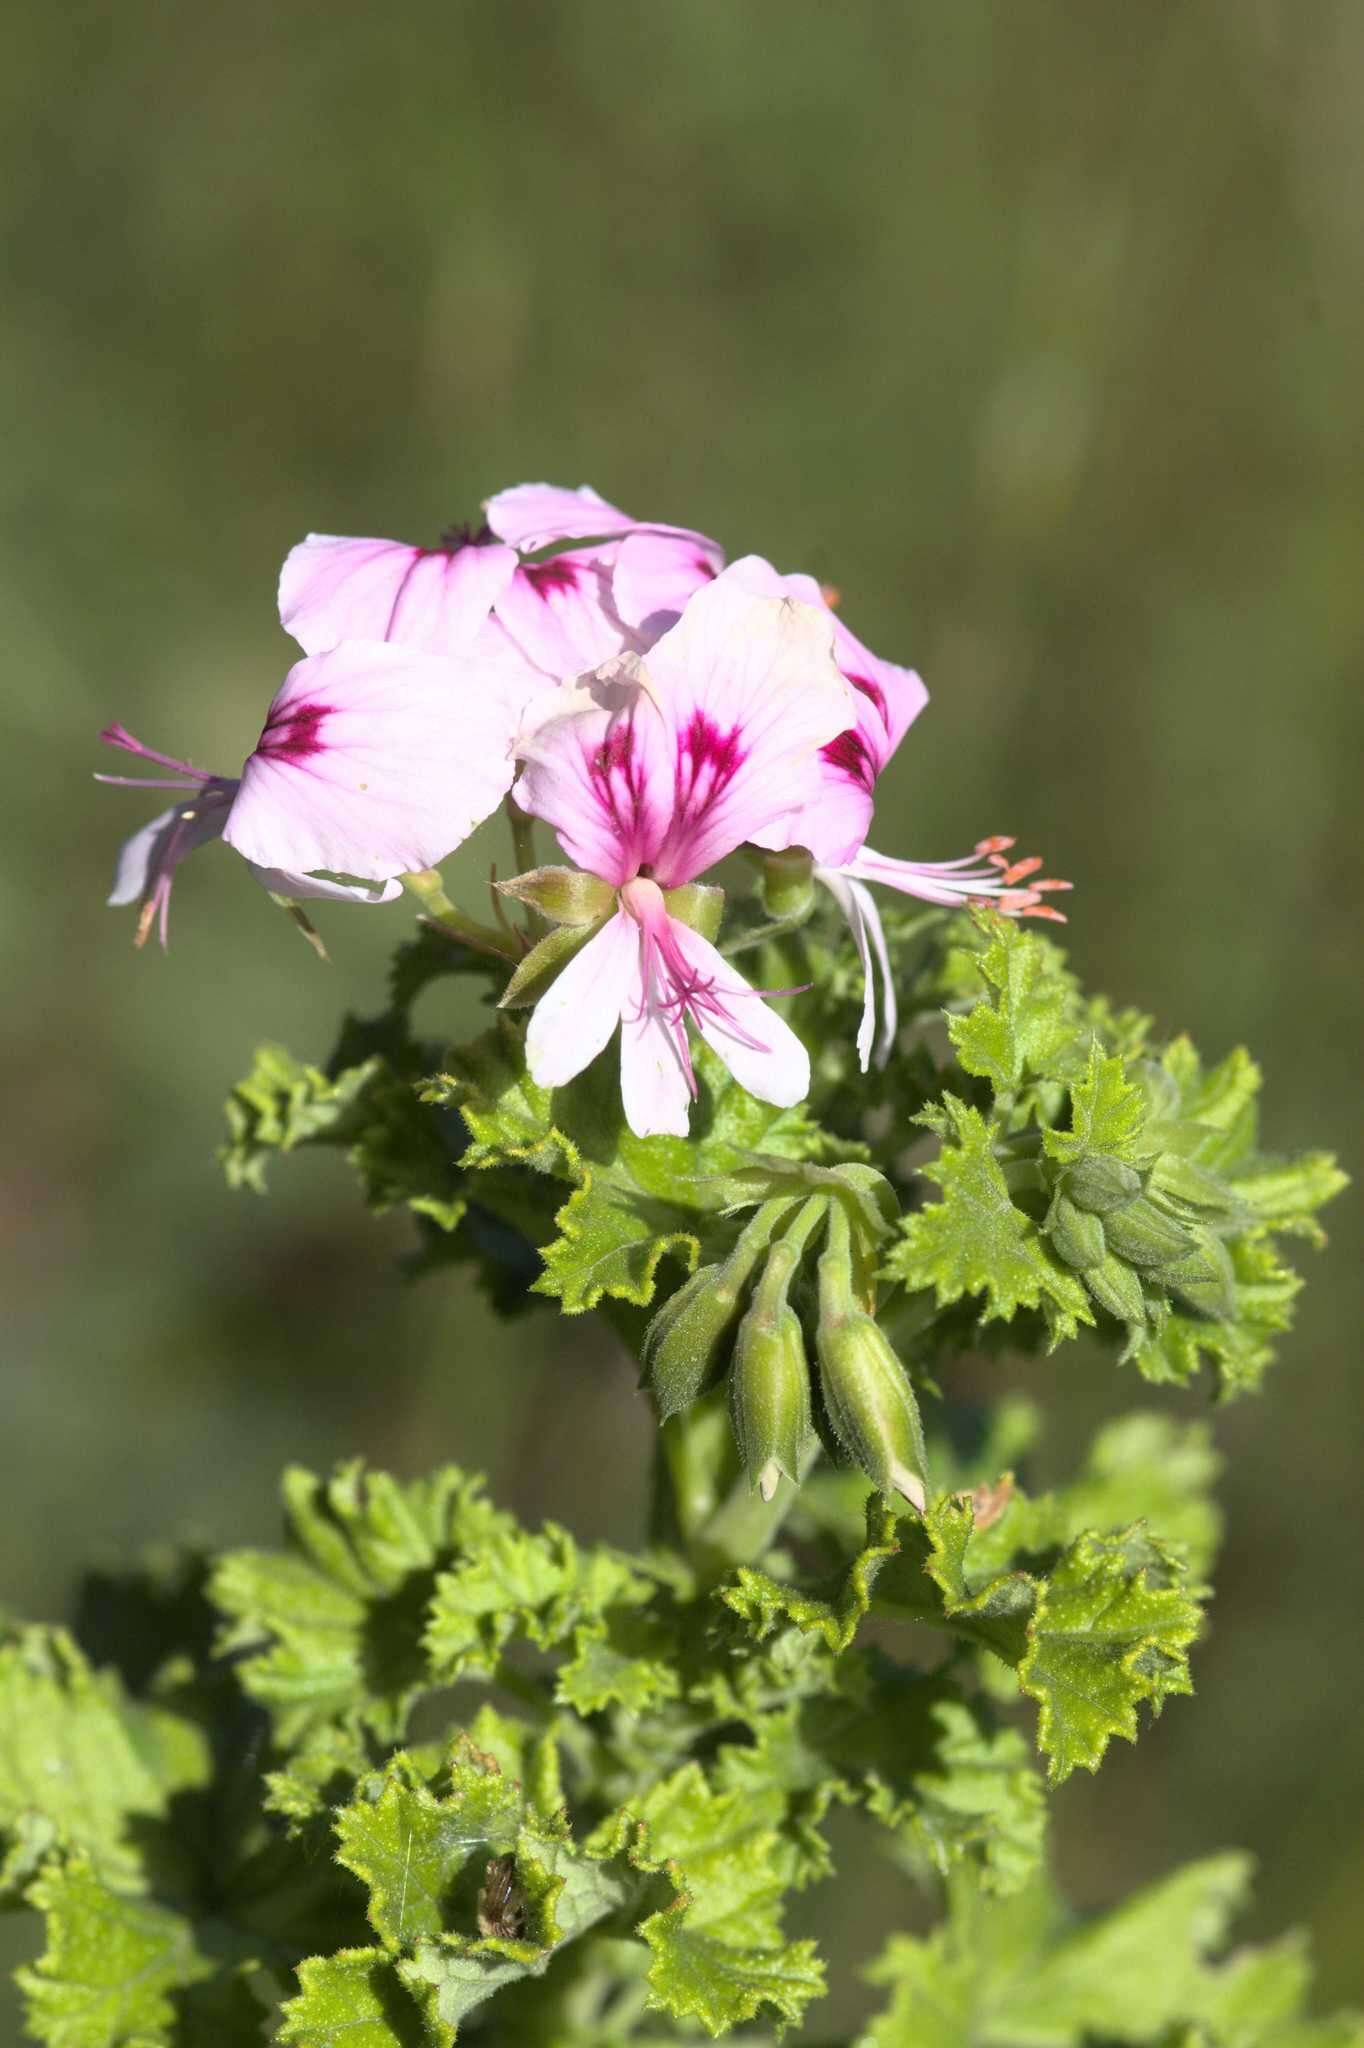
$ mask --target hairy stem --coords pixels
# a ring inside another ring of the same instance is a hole
[[[444,890],[442,878],[438,870],[428,869],[404,874],[401,878],[404,885],[421,903],[427,920],[448,934],[477,950],[513,961],[520,961],[521,950],[511,933],[475,920],[453,903]]]

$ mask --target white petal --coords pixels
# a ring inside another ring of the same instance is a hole
[[[514,776],[510,747],[532,682],[509,675],[503,663],[481,664],[471,656],[456,662],[393,644],[355,642],[296,664],[277,693],[256,751],[248,758],[224,835],[240,853],[260,866],[304,873],[319,869],[379,880],[432,865],[451,851],[497,806]]]
[[[857,948],[864,980],[863,1009],[856,1042],[862,1072],[868,1072],[876,1028],[876,1006],[872,954],[874,950],[884,989],[884,1013],[876,1048],[877,1064],[884,1065],[894,1042],[898,1018],[892,969],[876,902],[864,884],[832,870],[816,867],[815,878],[829,890],[850,928]]]
[[[274,868],[265,868],[248,861],[251,874],[268,892],[297,900],[324,900],[375,906],[391,903],[403,895],[403,884],[395,879],[378,885],[338,883]]]
[[[835,871],[817,867],[814,876],[828,889],[850,929],[857,949],[863,978],[863,1006],[856,1042],[861,1072],[868,1072],[875,1025],[875,998],[870,947],[866,923],[859,897],[866,894],[864,886],[851,881]]]
[[[790,1107],[803,1100],[809,1091],[810,1069],[807,1051],[795,1033],[706,939],[673,920],[672,933],[689,964],[707,981],[735,1021],[736,1032],[701,1008],[696,1023],[702,1037],[749,1095],[781,1107]]]
[[[681,1061],[674,1029],[655,1011],[645,1009],[642,987],[639,1000],[622,1018],[621,1063],[622,1102],[628,1124],[637,1137],[666,1134],[686,1137],[691,1097],[687,1076]]]
[[[639,988],[640,937],[638,927],[620,910],[570,961],[535,1007],[527,1031],[526,1050],[530,1075],[540,1087],[555,1088],[574,1078],[605,1049],[625,1008]]]
[[[504,545],[468,543],[451,548],[423,549],[387,540],[311,534],[287,556],[279,580],[280,621],[308,654],[325,652],[349,640],[392,640],[440,653],[457,653],[470,644],[517,567],[515,552]]]

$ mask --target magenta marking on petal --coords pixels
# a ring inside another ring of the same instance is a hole
[[[553,593],[575,590],[578,586],[583,566],[560,556],[545,562],[524,568],[524,573],[536,595],[547,602]]]
[[[690,796],[704,772],[710,771],[711,785],[706,795],[711,798],[730,781],[746,757],[741,741],[740,728],[736,726],[724,732],[703,712],[697,711],[679,738],[679,784],[684,770],[690,769]]]
[[[715,580],[717,572],[710,558],[704,554],[698,552],[694,557],[692,566],[696,573],[708,581]]]
[[[888,734],[891,728],[887,701],[883,690],[872,678],[855,674],[846,674],[846,679],[851,686],[870,701]]]
[[[877,774],[877,765],[865,740],[856,728],[850,728],[825,745],[821,750],[822,758],[850,781],[870,794],[874,790]]]
[[[259,755],[276,760],[303,761],[325,750],[320,735],[322,724],[331,714],[331,706],[308,704],[296,706],[291,705],[268,721],[261,735],[256,751]]]

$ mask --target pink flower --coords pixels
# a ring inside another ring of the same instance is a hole
[[[723,553],[704,536],[673,527],[645,527],[589,490],[530,484],[503,491],[487,503],[487,524],[478,532],[453,528],[434,549],[381,540],[312,535],[290,552],[280,576],[280,620],[308,653],[322,652],[353,639],[399,641],[436,653],[524,664],[535,684],[557,683],[595,668],[622,650],[639,650],[679,614],[688,596],[723,566]],[[549,546],[562,550],[544,561],[520,560]]]
[[[862,1070],[868,1069],[874,1038],[882,1064],[893,1045],[897,1022],[895,989],[879,913],[866,883],[874,882],[926,901],[949,906],[986,900],[1005,915],[1065,921],[1062,913],[1043,900],[1047,893],[1070,888],[1069,882],[1037,877],[1041,858],[1010,859],[1014,839],[999,834],[979,841],[971,855],[945,862],[917,864],[878,854],[865,844],[873,813],[876,782],[929,696],[918,674],[875,657],[838,619],[834,621],[834,657],[854,692],[855,722],[821,749],[821,785],[813,801],[753,835],[756,844],[773,851],[804,846],[815,858],[814,877],[829,889],[854,934],[864,975],[864,1008],[857,1043]],[[750,557],[740,564],[746,587],[769,595],[784,593],[807,603],[825,603],[821,587],[805,575],[781,575],[761,558]],[[880,1033],[877,1029],[873,966],[880,970],[884,996]]]
[[[242,854],[267,889],[291,897],[386,903],[402,892],[397,876],[430,866],[447,854],[501,802],[516,772],[510,746],[527,704],[525,674],[470,656],[460,664],[409,647],[355,641],[295,664],[276,694],[258,743],[237,778],[215,776],[145,746],[116,725],[101,737],[171,771],[168,778],[101,777],[107,781],[177,791],[182,798],[133,836],[121,850],[111,903],[142,902],[139,941],[158,919],[164,944],[175,868],[194,848],[220,836]],[[381,890],[316,877],[316,869],[385,884]]]
[[[756,596],[746,587],[742,562],[693,595],[679,618],[642,657],[627,654],[604,666],[526,736],[520,748],[527,764],[513,794],[524,809],[552,824],[569,858],[616,887],[618,908],[535,1006],[526,1043],[531,1076],[543,1087],[562,1086],[600,1054],[620,1024],[622,1095],[627,1120],[637,1135],[686,1134],[689,1098],[696,1094],[687,1029],[693,1026],[751,1094],[784,1107],[799,1101],[809,1089],[809,1060],[799,1040],[709,942],[669,913],[665,895],[818,794],[820,748],[848,722],[850,693],[833,660],[833,623],[828,611],[782,597]]]
[[[174,772],[168,777],[131,777],[99,775],[95,779],[115,785],[181,792],[181,798],[133,834],[120,848],[109,904],[116,907],[139,901],[140,911],[135,943],[142,946],[155,923],[163,949],[167,945],[169,904],[176,869],[188,854],[222,834],[240,785],[236,779],[215,776],[143,745],[118,724],[103,730],[100,739]],[[256,879],[270,892],[295,899],[321,899],[368,903],[388,902],[403,892],[398,881],[386,883],[381,889],[336,883],[248,863]]]

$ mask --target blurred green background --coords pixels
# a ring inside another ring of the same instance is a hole
[[[334,963],[319,965],[224,850],[198,858],[177,885],[170,956],[132,953],[132,915],[100,908],[116,844],[152,806],[89,782],[105,720],[231,773],[291,655],[272,612],[278,561],[307,529],[428,538],[508,481],[588,481],[637,513],[686,522],[839,584],[846,618],[878,649],[922,668],[934,700],[882,788],[877,844],[935,858],[1007,828],[1077,882],[1069,941],[1083,974],[1219,1052],[1244,1037],[1269,1068],[1269,1142],[1334,1143],[1358,1160],[1364,580],[1364,8],[1348,0],[1191,0],[1119,5],[574,0],[574,4],[82,5],[28,9],[6,35],[0,603],[11,736],[3,755],[4,1143],[0,1600],[33,1616],[68,1612],[77,1567],[172,1533],[240,1543],[270,1534],[280,1464],[357,1453],[409,1473],[448,1455],[485,1468],[512,1504],[629,1539],[640,1520],[649,1421],[597,1330],[535,1317],[499,1334],[461,1277],[408,1286],[394,1270],[407,1228],[367,1222],[339,1160],[295,1161],[267,1202],[225,1191],[213,1162],[222,1097],[263,1035],[322,1057],[343,1004],[372,1008],[404,912],[321,911]],[[1235,1842],[1262,1858],[1256,1932],[1304,1920],[1330,1997],[1364,1996],[1363,1772],[1359,1197],[1343,1202],[1267,1399],[1219,1417],[1231,1532],[1195,1701],[1057,1800],[1067,1879],[1083,1899],[1107,1898],[1179,1857]],[[1057,1423],[1059,1464],[1099,1413],[1142,1395],[1136,1380],[1069,1357],[1030,1375]]]

